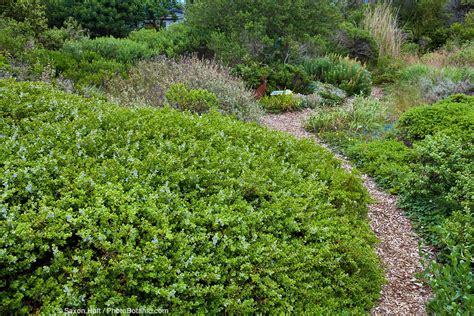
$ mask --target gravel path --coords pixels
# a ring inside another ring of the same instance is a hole
[[[374,200],[373,204],[369,205],[369,211],[368,216],[371,227],[380,241],[376,248],[376,252],[382,261],[388,283],[382,287],[380,303],[372,311],[372,315],[426,315],[425,305],[430,297],[430,291],[428,287],[422,285],[416,278],[416,274],[423,270],[420,260],[418,243],[419,238],[414,232],[410,222],[400,209],[396,207],[396,198],[378,189],[375,183],[370,177],[363,174],[362,178],[365,186]],[[311,114],[311,110],[280,114],[270,114],[263,117],[261,123],[269,128],[286,132],[300,138],[312,138],[317,143],[331,150],[312,134],[304,130],[303,125],[304,120]],[[342,163],[343,167],[348,170],[352,169],[351,164],[342,156],[335,154]]]

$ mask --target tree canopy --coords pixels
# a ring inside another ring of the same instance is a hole
[[[71,0],[47,0],[48,11],[48,18],[50,25],[57,26],[61,26],[68,16],[76,19],[81,25],[89,30],[93,36],[97,36],[112,35],[116,37],[124,37],[131,31],[137,28],[138,24],[147,19],[158,19],[163,16],[168,14],[169,10],[177,6],[176,0],[148,0],[144,1],[140,0],[89,0],[85,1]]]
[[[186,20],[205,37],[211,45],[216,44],[222,45],[227,40],[229,46],[239,46],[243,56],[248,55],[262,59],[287,59],[291,53],[300,48],[303,41],[310,43],[315,37],[329,34],[340,20],[340,14],[334,2],[327,0],[283,0],[276,2],[272,0],[239,0],[235,1],[217,0],[199,0],[187,5]]]

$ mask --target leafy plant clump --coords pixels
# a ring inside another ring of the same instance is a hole
[[[0,157],[0,180],[3,187],[0,197],[1,223],[0,227],[2,296],[0,310],[4,313],[54,313],[59,308],[109,307],[122,308],[138,305],[145,308],[166,308],[177,313],[241,313],[268,312],[362,313],[369,310],[377,301],[383,277],[373,246],[376,241],[366,220],[368,196],[357,176],[346,172],[329,152],[309,141],[300,141],[280,133],[271,132],[254,124],[240,122],[216,113],[193,115],[169,109],[120,107],[100,100],[70,95],[37,83],[2,80],[0,84]]]
[[[471,193],[474,186],[474,146],[472,142],[466,142],[458,138],[440,133],[434,136],[430,136],[414,145],[411,162],[412,174],[406,179],[406,183],[401,190],[399,203],[409,212],[431,242],[436,242],[436,234],[431,231],[432,227],[438,225],[455,211],[459,211],[465,208],[474,209],[474,198]]]
[[[474,282],[474,272],[472,266],[474,262],[474,219],[471,211],[467,210],[462,212],[456,212],[443,223],[443,225],[437,227],[437,233],[441,241],[444,252],[438,256],[442,257],[436,261],[430,263],[426,274],[426,278],[435,293],[435,298],[428,303],[429,310],[439,314],[467,314],[474,309],[474,292],[472,286]]]
[[[269,93],[275,90],[284,90],[289,89],[296,93],[308,94],[311,91],[309,87],[310,83],[309,75],[305,71],[302,66],[298,65],[284,64],[263,65],[256,62],[249,62],[245,64],[239,64],[233,67],[232,72],[235,75],[243,79],[249,88],[256,89],[265,81],[266,87],[266,92]]]
[[[460,138],[468,141],[474,139],[474,129],[473,125],[474,119],[474,96],[454,95],[449,98],[430,106],[415,107],[404,113],[400,118],[397,125],[400,137],[410,142],[424,139],[427,135],[433,135],[440,132]]]
[[[188,90],[182,83],[172,84],[166,95],[166,99],[169,104],[174,107],[183,111],[189,111],[197,113],[203,113],[207,112],[212,109],[218,109],[218,99],[215,94],[203,89],[194,89]]]
[[[94,39],[86,38],[76,41],[67,41],[63,47],[63,51],[73,56],[78,60],[83,59],[85,54],[93,52],[106,59],[112,59],[123,64],[134,63],[144,58],[159,55],[159,50],[152,50],[145,44],[128,39],[118,39],[111,37],[99,37]]]
[[[307,129],[318,133],[325,132],[335,132],[342,131],[350,133],[356,133],[365,134],[369,136],[383,128],[386,113],[386,109],[383,103],[375,99],[359,96],[354,99],[352,103],[340,107],[325,109],[320,109],[310,116],[306,124]]]
[[[310,87],[314,94],[318,95],[321,99],[321,105],[330,106],[334,106],[339,105],[343,102],[347,95],[344,90],[338,88],[330,84],[318,82],[313,82]]]
[[[314,80],[332,84],[346,91],[348,95],[355,95],[357,94],[370,95],[372,85],[372,81],[370,73],[361,63],[348,57],[344,57],[336,55],[330,55],[324,57],[308,59],[303,63],[303,65],[306,71]]]
[[[260,101],[266,111],[274,113],[286,112],[291,111],[295,111],[301,108],[303,104],[302,99],[296,95],[290,94],[280,94],[282,95],[268,96],[264,96]]]
[[[409,162],[410,164],[410,149],[401,142],[389,139],[371,141],[367,143],[363,142],[358,142],[347,149],[346,154],[356,162],[356,166],[366,173],[371,175],[376,180],[377,184],[393,193],[397,193],[410,171]]]

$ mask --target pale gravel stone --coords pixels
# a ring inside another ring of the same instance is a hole
[[[387,284],[382,287],[380,303],[371,311],[371,315],[428,315],[425,306],[431,295],[430,289],[417,280],[416,274],[423,271],[419,249],[419,238],[414,231],[410,221],[396,205],[396,197],[378,189],[374,181],[366,175],[362,175],[362,179],[364,184],[374,201],[369,207],[368,218],[372,229],[380,242],[376,248],[376,252],[383,263]],[[320,145],[331,151],[328,146],[323,143],[313,134],[308,132],[303,128],[304,122],[311,114],[311,109],[298,112],[265,115],[261,120],[262,124],[272,129],[286,132],[300,138],[310,138]],[[349,171],[353,168],[346,158],[336,153],[334,155],[341,161],[342,167]],[[422,251],[430,253],[430,248]]]

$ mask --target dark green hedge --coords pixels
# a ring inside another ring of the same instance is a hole
[[[349,310],[358,313],[369,310],[377,301],[383,277],[373,246],[375,240],[366,219],[368,197],[358,177],[347,173],[330,153],[309,141],[302,141],[213,113],[201,116],[182,113],[166,108],[124,108],[93,99],[86,99],[56,91],[37,83],[20,83],[2,80],[0,84],[0,185],[1,303],[2,314],[14,311],[24,313],[48,313],[63,307],[145,307],[166,308],[175,313],[193,312],[234,313],[303,311],[333,313]]]

